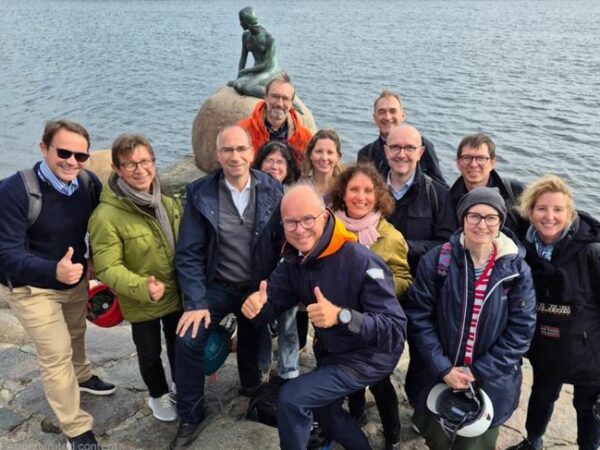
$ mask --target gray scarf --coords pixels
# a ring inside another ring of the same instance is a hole
[[[154,210],[156,219],[157,219],[172,249],[174,249],[175,244],[174,237],[169,218],[161,201],[161,191],[160,184],[157,177],[155,177],[152,183],[152,194],[137,190],[133,188],[119,177],[117,177],[117,184],[125,196],[127,198],[137,205],[150,208]]]

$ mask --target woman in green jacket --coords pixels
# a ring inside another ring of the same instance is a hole
[[[343,222],[347,229],[357,234],[359,242],[369,248],[386,262],[392,273],[397,297],[401,302],[405,297],[412,280],[407,259],[408,247],[404,238],[384,217],[392,213],[394,206],[394,202],[382,177],[371,164],[360,164],[348,168],[338,176],[329,194],[331,204],[336,216]],[[400,439],[400,425],[397,395],[389,376],[369,388],[374,396],[382,422],[387,450],[395,448]],[[359,423],[364,424],[367,419],[365,408],[365,391],[361,390],[349,396],[349,406],[351,415],[358,419]]]
[[[112,173],[101,194],[100,203],[90,219],[89,228],[93,257],[97,278],[117,293],[124,318],[130,322],[141,374],[150,394],[148,404],[156,418],[163,421],[174,421],[177,416],[169,397],[169,390],[161,359],[161,322],[165,338],[172,379],[175,380],[175,332],[182,310],[182,304],[177,282],[174,261],[174,247],[177,239],[181,214],[181,207],[176,200],[162,195],[156,172],[154,151],[146,138],[140,135],[124,134],[117,138],[112,147]]]

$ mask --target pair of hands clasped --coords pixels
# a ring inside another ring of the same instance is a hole
[[[332,327],[338,323],[338,315],[341,308],[331,303],[322,293],[318,285],[313,291],[316,299],[316,303],[309,304],[306,308],[309,319],[315,327],[324,328]],[[267,301],[267,281],[264,280],[260,282],[259,289],[248,297],[242,306],[241,311],[248,319],[252,319],[258,315]]]

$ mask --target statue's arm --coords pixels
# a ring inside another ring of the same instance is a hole
[[[247,36],[245,31],[242,36],[242,47],[241,54],[238,67],[238,72],[241,72],[245,67],[247,62],[248,52],[246,44],[246,40]],[[238,76],[242,74],[238,73]]]

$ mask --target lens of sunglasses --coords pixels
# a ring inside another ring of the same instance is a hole
[[[90,155],[89,153],[85,153],[73,152],[69,150],[58,148],[56,148],[57,154],[58,157],[62,159],[68,159],[73,155],[76,160],[76,161],[81,163],[85,162],[89,159]]]

